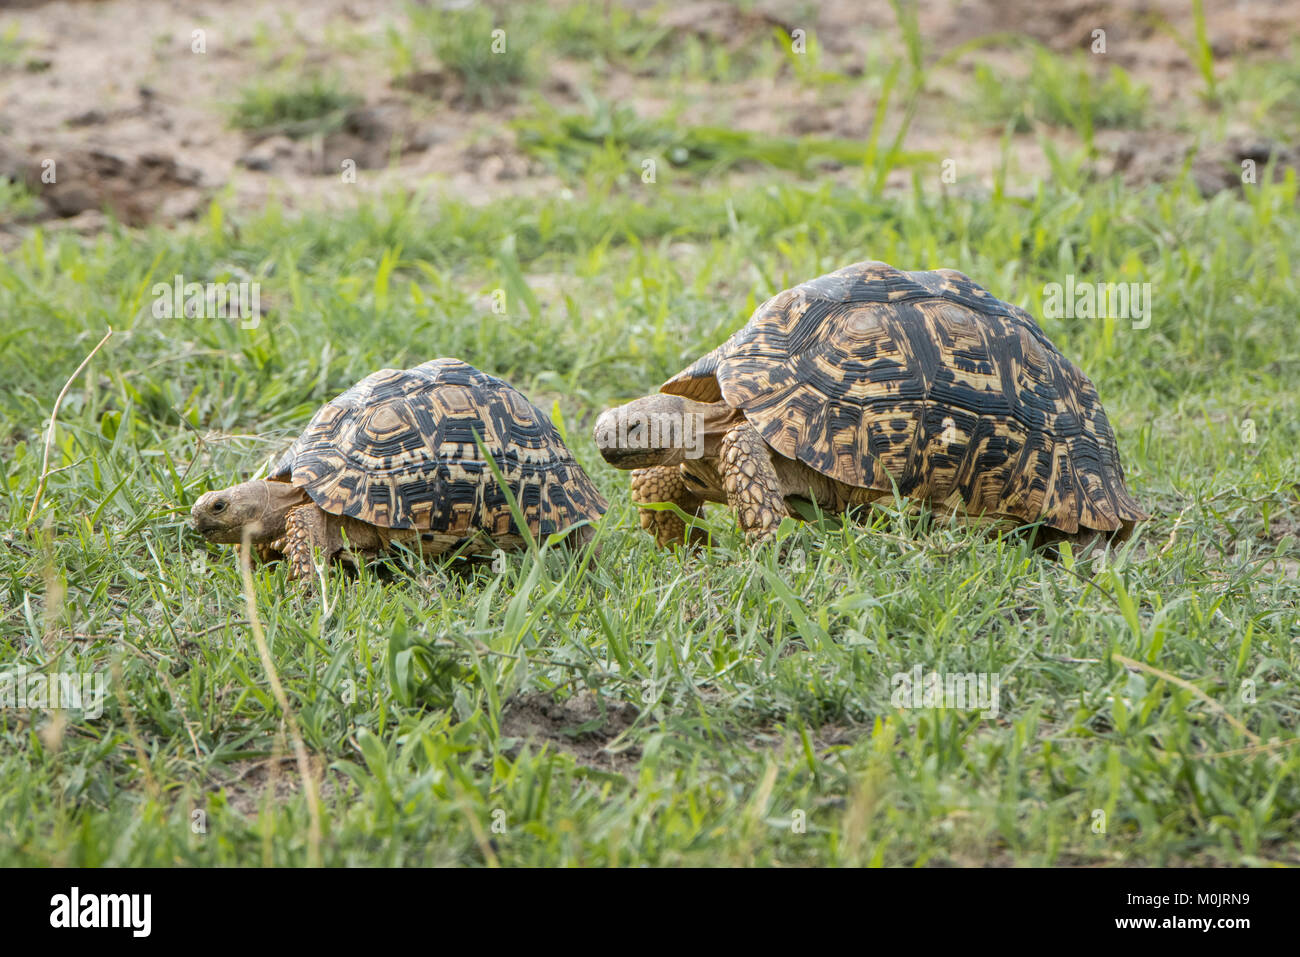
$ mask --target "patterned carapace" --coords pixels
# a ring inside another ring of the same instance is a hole
[[[509,384],[457,360],[444,357],[407,370],[381,370],[370,375],[320,409],[301,435],[281,458],[268,478],[300,486],[323,511],[364,521],[378,527],[467,536],[481,530],[494,538],[519,538],[504,492],[476,443],[476,435],[508,483],[533,535],[543,538],[581,521],[598,519],[608,506],[545,415]]]
[[[849,266],[781,293],[761,306],[742,330],[662,386],[662,391],[705,402],[723,401],[741,411],[773,450],[845,485],[960,507],[968,513],[1007,516],[1066,532],[1126,530],[1147,516],[1126,489],[1115,438],[1093,383],[1050,342],[1028,312],[999,300],[958,271],[903,272],[878,261]]]

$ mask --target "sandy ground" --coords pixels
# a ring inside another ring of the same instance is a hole
[[[721,0],[670,6],[632,2],[662,25],[732,49],[770,40],[773,29],[807,29],[822,46],[823,65],[854,77],[854,83],[801,84],[790,70],[755,81],[681,86],[604,64],[548,59],[534,91],[501,108],[472,111],[461,104],[455,79],[431,62],[410,82],[394,77],[385,34],[406,24],[403,6],[382,0],[241,0],[167,3],[142,0],[23,1],[0,6],[0,34],[17,37],[16,52],[0,59],[0,176],[27,181],[43,202],[33,218],[91,233],[104,225],[104,208],[131,225],[178,222],[199,213],[213,194],[238,210],[256,209],[273,196],[289,208],[347,205],[370,193],[417,187],[479,203],[506,194],[546,195],[563,184],[518,149],[510,123],[535,91],[560,108],[577,109],[582,87],[651,116],[682,107],[681,120],[783,135],[813,135],[866,140],[877,105],[880,72],[905,49],[888,0],[832,0],[791,15],[784,4],[761,0],[744,10]],[[1106,62],[1122,66],[1151,89],[1155,117],[1184,116],[1199,109],[1200,79],[1183,49],[1156,21],[1161,17],[1184,36],[1192,35],[1190,4],[1180,0],[1057,0],[938,0],[921,4],[919,18],[930,61],[987,35],[1014,29],[1061,53],[1091,50],[1096,29],[1106,30]],[[286,68],[337,72],[364,101],[335,133],[303,139],[260,138],[228,128],[227,107],[238,89],[255,77]],[[904,146],[954,160],[961,181],[986,189],[1001,159],[1000,130],[973,123],[958,105],[977,61],[1009,68],[1024,59],[982,47],[935,67]],[[1221,75],[1242,58],[1282,56],[1300,28],[1300,0],[1210,0],[1208,27]],[[1097,139],[1108,160],[1102,172],[1120,172],[1133,181],[1162,178],[1174,171],[1195,137],[1170,125],[1148,131],[1103,131]],[[1265,133],[1229,115],[1221,123],[1230,143],[1202,160],[1206,191],[1232,183],[1221,174],[1243,156],[1281,150],[1292,161],[1298,145],[1270,143]],[[1035,134],[1015,137],[1011,190],[1026,191],[1049,171]],[[340,171],[349,159],[359,167],[355,182],[345,182]],[[890,184],[904,187],[912,174],[900,169]],[[40,177],[54,163],[55,183]]]

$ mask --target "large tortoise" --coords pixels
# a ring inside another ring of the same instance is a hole
[[[211,542],[237,544],[246,539],[265,558],[287,555],[293,579],[312,579],[314,548],[327,558],[338,556],[353,560],[384,552],[395,541],[432,557],[460,547],[466,555],[519,548],[526,542],[511,514],[507,499],[475,441],[478,437],[507,482],[533,536],[539,538],[600,518],[607,506],[546,415],[508,384],[457,359],[443,357],[407,370],[384,369],[371,374],[321,408],[266,478],[203,494],[192,508],[192,525]],[[593,535],[589,523],[569,533],[569,544],[584,544]]]
[[[1054,347],[1028,312],[997,299],[959,271],[903,272],[878,261],[854,264],[781,293],[760,306],[746,325],[717,348],[665,383],[658,393],[606,411],[598,418],[594,437],[606,462],[632,472],[632,497],[638,504],[673,503],[688,515],[699,515],[705,502],[728,503],[751,540],[770,537],[797,498],[809,499],[832,512],[894,494],[928,503],[936,512],[1009,525],[1037,523],[1045,540],[1129,534],[1134,523],[1148,517],[1125,487],[1116,441],[1093,383]],[[670,510],[642,508],[641,523],[661,545],[683,542],[687,525]]]

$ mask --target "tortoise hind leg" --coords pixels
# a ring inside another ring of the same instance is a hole
[[[640,504],[661,503],[674,504],[688,515],[699,517],[703,511],[704,500],[687,486],[679,468],[675,466],[657,466],[633,470],[631,474],[631,495],[633,502]],[[658,547],[685,544],[687,539],[687,524],[673,511],[639,508],[641,527],[654,535]],[[693,545],[704,533],[694,529],[691,539]]]
[[[721,440],[719,467],[729,505],[735,510],[741,527],[751,542],[760,542],[774,535],[781,520],[787,513],[780,481],[772,462],[769,448],[757,431],[747,421],[728,431]]]
[[[326,559],[338,548],[331,548],[331,531],[326,513],[314,504],[306,504],[291,509],[286,516],[286,533],[283,539],[286,556],[290,563],[290,579],[312,583],[315,577],[314,551],[318,549]]]

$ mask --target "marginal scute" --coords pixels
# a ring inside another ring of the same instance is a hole
[[[680,373],[670,379],[661,386],[661,392],[679,395],[692,400],[706,403],[719,401],[722,397],[716,377],[716,373],[719,350],[714,350]]]
[[[741,411],[774,451],[850,487],[890,492],[938,504],[960,503],[968,514],[1012,517],[1065,532],[1126,530],[1148,516],[1126,489],[1115,437],[1092,382],[1051,343],[1028,312],[997,299],[959,271],[904,272],[880,262],[863,262],[807,282],[767,300],[734,336],[663,385],[662,391],[706,402],[722,400]]]

